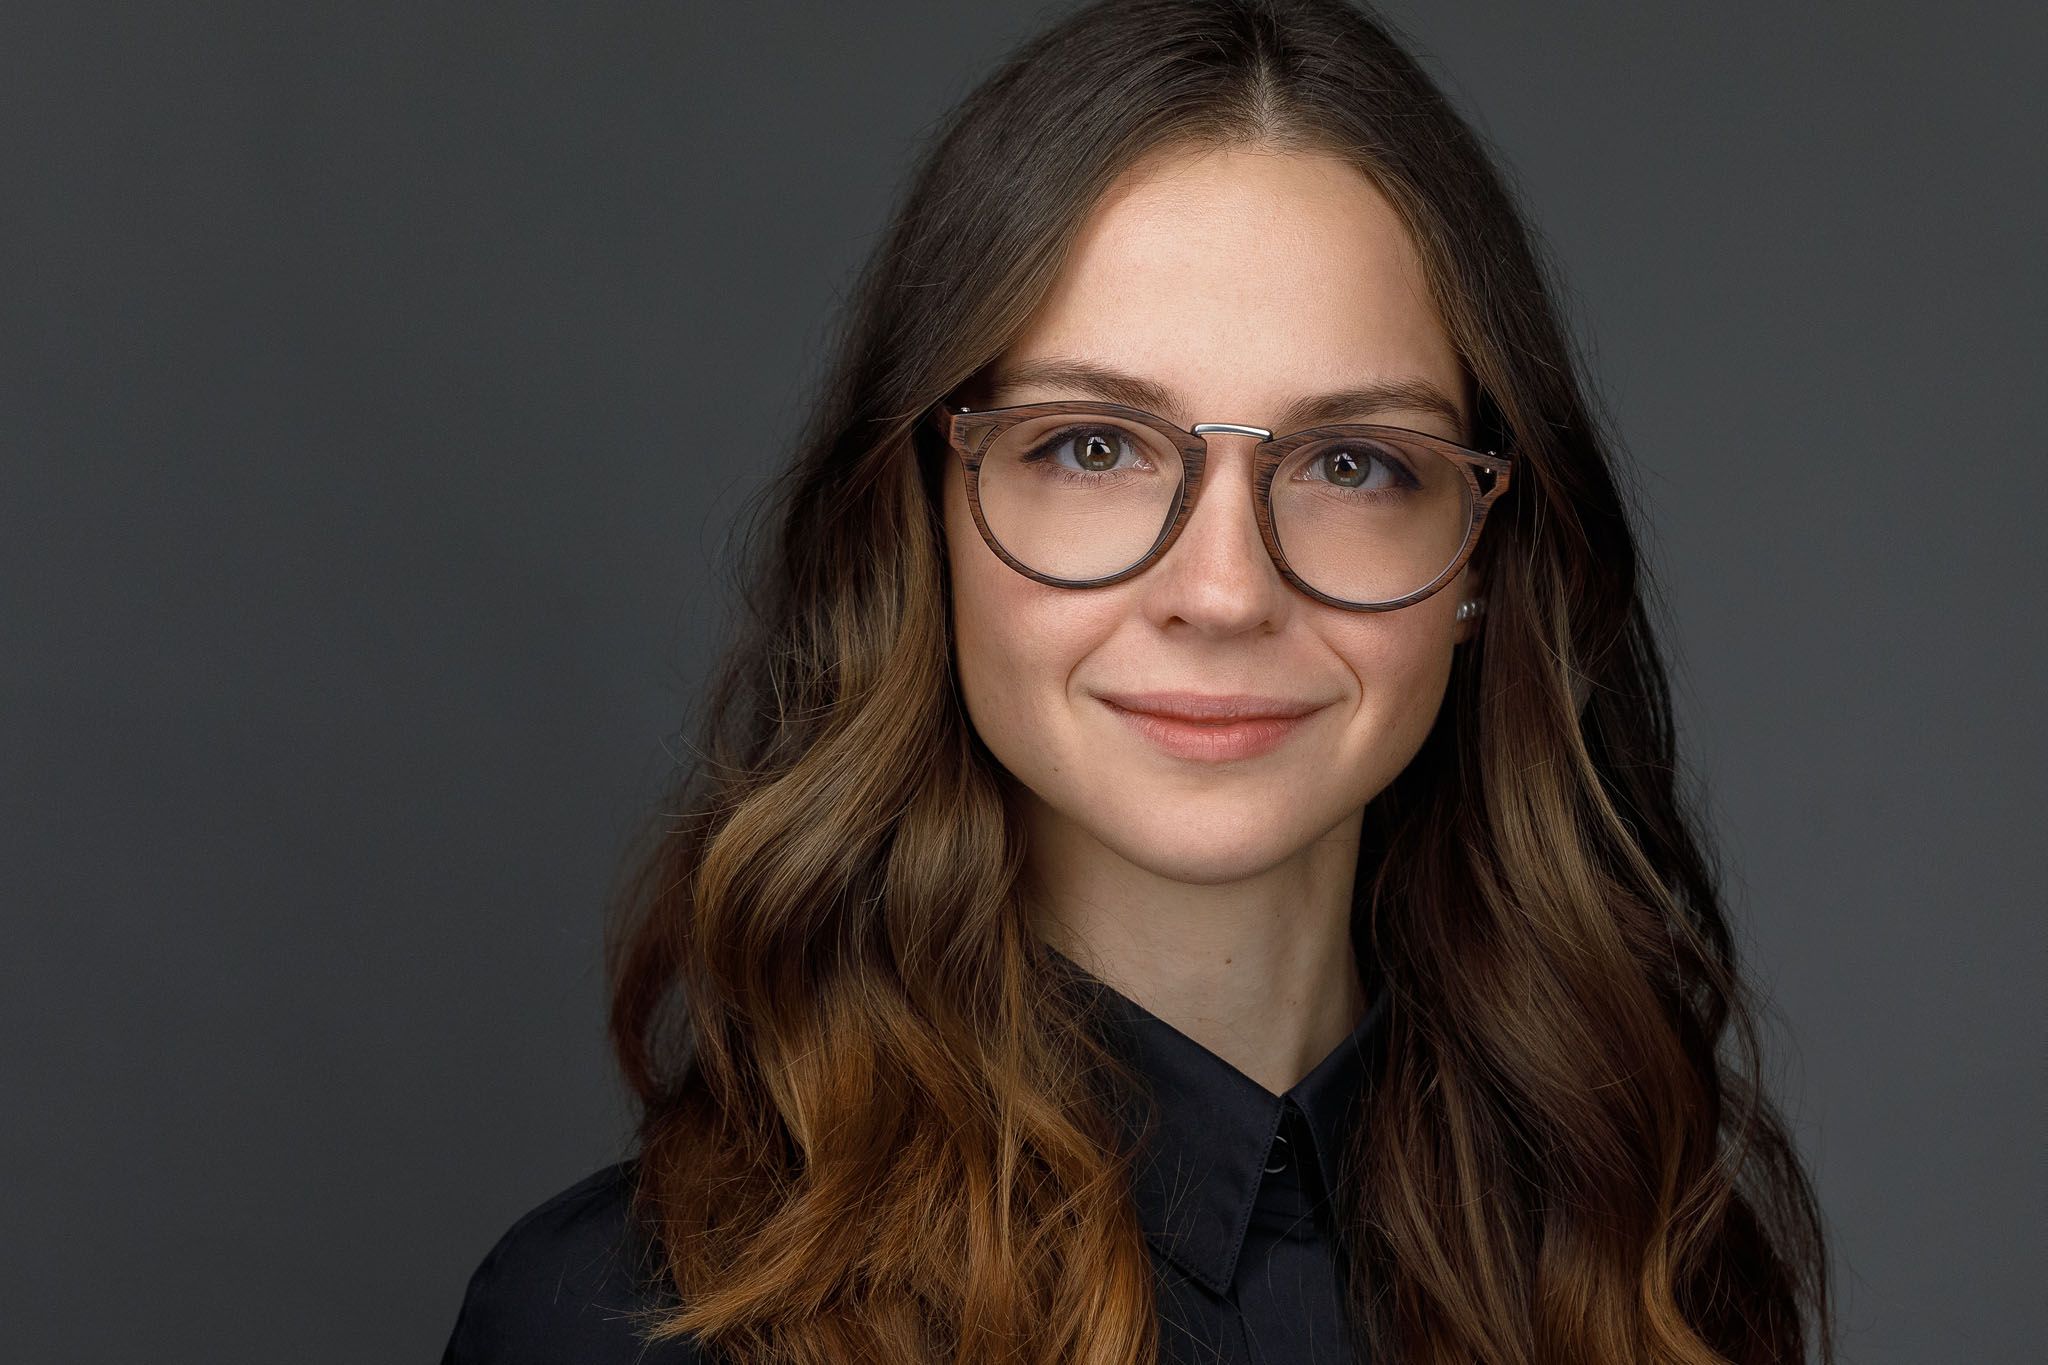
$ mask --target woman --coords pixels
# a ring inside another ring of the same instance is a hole
[[[777,483],[776,522],[692,768],[655,822],[610,938],[614,1047],[644,1113],[637,1152],[528,1213],[477,1268],[447,1352],[449,1365],[579,1361],[1018,1361],[1781,1362],[1830,1357],[1820,1219],[1794,1150],[1753,1081],[1757,1052],[1708,853],[1679,793],[1668,697],[1631,529],[1525,227],[1473,134],[1379,24],[1335,0],[1127,0],[1084,8],[1022,49],[956,111],[866,275],[817,421]]]

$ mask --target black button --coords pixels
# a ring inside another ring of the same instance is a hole
[[[1265,1173],[1274,1173],[1285,1169],[1288,1163],[1288,1147],[1287,1138],[1284,1133],[1276,1133],[1274,1137],[1274,1146],[1268,1151],[1272,1164],[1266,1165],[1263,1169]]]

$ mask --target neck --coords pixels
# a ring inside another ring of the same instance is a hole
[[[1282,863],[1235,882],[1195,884],[1140,868],[1075,829],[1034,831],[1022,889],[1034,932],[1056,950],[1277,1095],[1291,1088],[1352,1030],[1368,1006],[1351,939],[1350,919],[1361,813]]]

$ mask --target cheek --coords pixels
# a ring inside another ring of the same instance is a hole
[[[1335,643],[1358,687],[1358,709],[1343,740],[1348,762],[1340,766],[1352,775],[1360,803],[1373,797],[1396,777],[1420,749],[1441,709],[1451,670],[1456,624],[1442,592],[1423,603],[1385,617],[1360,621]]]
[[[1057,734],[1069,677],[1097,638],[1091,623],[1100,606],[1025,578],[998,559],[981,538],[956,483],[949,485],[945,518],[955,661],[962,698],[976,733],[1004,766],[1020,777],[1043,764],[1056,763],[1048,742]]]

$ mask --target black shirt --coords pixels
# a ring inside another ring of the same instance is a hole
[[[1353,1361],[1342,1304],[1344,1267],[1328,1196],[1384,1012],[1384,993],[1368,974],[1369,1009],[1350,1034],[1285,1095],[1275,1095],[1197,1042],[1061,957],[1089,988],[1102,992],[1113,1043],[1136,1063],[1160,1112],[1153,1139],[1137,1163],[1133,1193],[1157,1274],[1161,1361],[1179,1365],[1339,1365]],[[649,1349],[634,1335],[628,1313],[646,1310],[668,1286],[646,1242],[630,1237],[628,1213],[635,1163],[629,1159],[595,1172],[522,1216],[499,1239],[472,1274],[441,1365],[699,1365],[709,1357],[682,1342]]]

